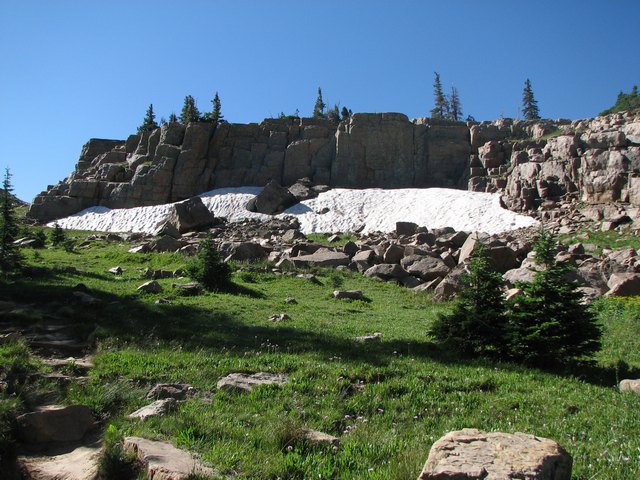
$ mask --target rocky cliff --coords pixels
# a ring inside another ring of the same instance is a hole
[[[363,188],[445,187],[504,192],[509,207],[532,210],[545,202],[571,197],[587,201],[626,201],[640,204],[640,116],[617,114],[588,120],[523,122],[503,118],[495,122],[469,123],[439,121],[421,118],[410,121],[405,115],[394,113],[356,114],[338,125],[323,119],[268,119],[259,124],[222,124],[215,127],[209,123],[168,124],[154,131],[131,136],[123,141],[92,139],[84,146],[75,170],[68,178],[36,196],[28,215],[44,222],[96,205],[121,208],[178,201],[214,188],[242,186],[262,186],[271,180],[290,186],[299,178],[308,177],[314,183],[340,187]]]

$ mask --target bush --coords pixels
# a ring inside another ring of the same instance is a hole
[[[212,291],[217,291],[227,289],[231,282],[231,267],[222,260],[216,249],[211,237],[207,236],[200,244],[199,252],[193,260],[188,264],[186,269],[191,278],[197,281],[206,289]]]
[[[64,243],[66,239],[66,235],[64,230],[56,221],[53,228],[50,233],[50,239],[52,246],[56,247]]]
[[[600,349],[601,331],[595,316],[581,301],[583,297],[575,282],[567,279],[570,266],[556,262],[556,239],[551,233],[542,231],[534,247],[536,264],[546,267],[536,272],[533,282],[524,282],[517,285],[524,293],[511,300],[508,333],[510,353],[514,359],[530,364],[541,366],[551,366],[557,363],[567,363],[591,356]]]
[[[473,253],[469,266],[469,274],[463,275],[461,279],[466,286],[460,294],[452,312],[448,314],[440,314],[431,326],[429,333],[435,337],[441,343],[448,347],[466,354],[475,354],[493,356],[505,353],[505,331],[506,319],[502,288],[503,284],[502,276],[495,270],[488,256],[487,249],[483,244],[479,244]]]

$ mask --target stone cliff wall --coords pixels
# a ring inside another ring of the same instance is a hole
[[[91,139],[84,147],[74,172],[68,178],[38,195],[30,208],[29,216],[45,222],[92,206],[101,205],[116,208],[159,204],[181,200],[215,188],[245,186],[263,186],[272,179],[286,186],[306,176],[314,183],[337,187],[368,188],[445,187],[504,193],[506,203],[514,209],[532,209],[552,201],[573,198],[587,202],[625,201],[640,205],[640,117],[627,114],[616,114],[587,120],[526,122],[503,119],[494,122],[466,123],[416,119],[411,121],[402,113],[356,114],[338,125],[323,119],[268,119],[259,124],[222,124],[215,127],[209,123],[168,124],[154,131],[131,136],[125,141]]]

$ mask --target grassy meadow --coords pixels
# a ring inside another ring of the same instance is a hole
[[[574,479],[640,479],[640,396],[615,390],[620,378],[640,378],[640,301],[607,299],[594,303],[604,330],[603,348],[593,365],[549,373],[512,364],[463,359],[438,348],[426,334],[429,322],[451,305],[433,302],[428,294],[417,294],[396,285],[365,278],[356,273],[316,270],[319,285],[295,276],[299,271],[276,275],[259,266],[235,265],[234,292],[183,296],[171,287],[176,278],[158,280],[165,291],[158,294],[141,294],[135,289],[144,282],[143,268],[173,270],[184,267],[187,259],[179,254],[129,254],[132,244],[97,240],[69,251],[59,247],[24,251],[27,269],[21,277],[0,284],[0,301],[11,299],[27,307],[6,315],[4,320],[41,325],[52,319],[72,323],[79,338],[88,339],[95,346],[94,366],[85,385],[61,385],[32,375],[48,368],[31,359],[24,343],[0,345],[0,377],[8,382],[8,390],[0,395],[0,452],[10,452],[13,444],[13,413],[26,410],[43,399],[91,406],[114,450],[122,437],[133,435],[167,440],[192,452],[222,475],[245,479],[416,479],[434,442],[448,431],[469,427],[492,431],[528,433],[557,440],[574,457]],[[190,383],[199,392],[165,417],[142,421],[127,419],[129,413],[150,402],[143,397],[154,384],[171,382]],[[261,387],[247,395],[216,390],[218,380],[231,372],[282,372],[290,378],[286,385]],[[340,446],[317,447],[300,440],[301,428],[313,428],[340,437]],[[72,290],[81,282],[101,303],[84,307],[73,301]],[[335,300],[331,294],[336,289],[362,289],[366,300]],[[381,332],[378,342],[360,343],[354,337]],[[267,319],[274,313],[287,313],[291,320],[275,323]],[[123,267],[123,275],[107,273],[115,265]],[[87,233],[73,232],[79,243]],[[296,305],[284,302],[288,297],[296,298]],[[155,303],[162,298],[170,298],[170,303]]]

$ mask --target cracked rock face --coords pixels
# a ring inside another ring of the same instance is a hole
[[[475,429],[464,429],[449,433],[432,445],[428,459],[418,480],[452,479],[479,480],[504,480],[514,478],[545,480],[571,480],[572,457],[555,441],[523,433],[512,434],[497,432],[488,433]]]

